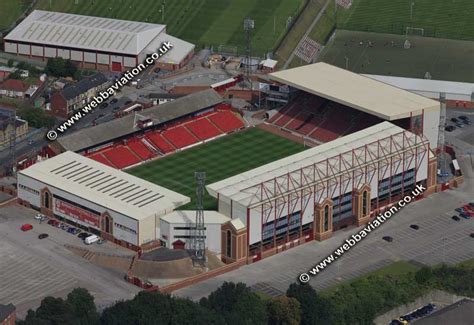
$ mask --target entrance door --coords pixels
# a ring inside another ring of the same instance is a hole
[[[114,71],[121,72],[122,70],[122,64],[119,62],[112,62],[112,71]]]

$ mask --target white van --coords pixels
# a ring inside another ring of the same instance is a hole
[[[84,239],[84,243],[88,245],[92,244],[98,241],[99,239],[100,238],[96,235],[92,235]]]

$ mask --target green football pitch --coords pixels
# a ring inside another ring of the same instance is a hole
[[[423,78],[431,76],[431,79],[467,82],[474,82],[474,62],[473,58],[474,48],[474,42],[415,36],[406,36],[400,35],[338,30],[318,58],[318,61],[326,62],[357,73],[387,75],[414,78]],[[411,45],[407,50],[404,46],[407,39]],[[373,44],[368,47],[368,40]]]
[[[39,9],[105,17],[163,24],[167,24],[167,32],[174,36],[179,37],[200,46],[204,45],[217,47],[224,44],[227,48],[236,47],[241,53],[244,47],[243,19],[249,17],[255,21],[252,39],[253,55],[261,56],[265,53],[271,51],[283,34],[289,17],[293,17],[302,7],[304,0],[151,0],[39,0],[35,8]]]
[[[195,185],[194,174],[197,170],[206,172],[206,185],[232,176],[304,150],[304,146],[256,128],[252,129],[233,134],[193,148],[186,150],[129,170],[129,173],[190,197],[194,202],[195,196]],[[206,193],[204,200],[204,209],[217,209],[216,200]],[[180,209],[193,209],[195,203],[192,202]]]
[[[474,0],[353,0],[353,6],[348,10],[339,8],[337,12],[338,29],[343,29],[382,33],[405,34],[408,27],[415,28],[422,28],[425,36],[452,39],[474,40],[474,21],[473,17],[474,9]]]

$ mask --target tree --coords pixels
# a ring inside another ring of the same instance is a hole
[[[14,65],[14,61],[11,59],[10,58],[7,62],[8,67],[13,67]]]
[[[78,322],[76,321],[71,308],[62,298],[47,297],[42,300],[40,307],[36,311],[35,316],[40,320],[46,321],[52,325],[59,325],[78,324]]]
[[[69,304],[73,312],[74,317],[83,325],[98,324],[99,318],[96,307],[94,303],[94,298],[86,289],[82,288],[75,288],[72,292],[68,294],[66,302]]]
[[[323,298],[318,295],[314,288],[307,284],[294,283],[290,285],[286,294],[288,297],[295,298],[300,304],[302,313],[301,324],[326,324],[333,323],[333,313],[334,307],[329,300]]]
[[[269,318],[269,325],[296,325],[300,324],[301,320],[301,309],[300,304],[295,298],[291,298],[284,296],[283,296],[268,300],[267,306]]]
[[[29,126],[39,128],[43,127],[50,128],[55,124],[55,119],[52,117],[47,115],[42,109],[38,108],[34,108],[28,105],[25,105],[19,109],[17,113],[20,117],[28,122]]]
[[[51,75],[57,77],[65,77],[69,76],[73,77],[77,71],[77,67],[68,59],[69,60],[64,60],[64,59],[60,57],[55,57],[57,58],[49,58],[46,65],[45,70],[45,72],[49,75]]]
[[[267,324],[268,320],[268,317],[265,303],[259,296],[254,293],[243,283],[237,283],[225,282],[222,286],[210,294],[208,298],[201,299],[200,304],[205,307],[224,317],[225,321],[229,324]]]

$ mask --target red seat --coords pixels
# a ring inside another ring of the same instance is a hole
[[[121,169],[138,163],[142,161],[135,155],[126,147],[122,146],[118,146],[108,151],[104,152],[104,154],[117,168]]]
[[[116,168],[118,168],[115,166],[100,153],[96,153],[96,154],[91,155],[88,157],[96,161],[104,164],[111,167]]]
[[[208,117],[218,128],[224,132],[230,132],[241,128],[245,126],[244,125],[243,121],[236,116],[233,112],[229,111],[220,111],[215,114]]]
[[[185,127],[188,129],[196,136],[201,140],[205,140],[219,135],[222,134],[207,118],[201,118],[199,119],[194,121],[186,124]]]
[[[132,141],[128,143],[128,147],[140,157],[141,159],[146,160],[151,158],[155,156],[154,152],[153,152],[140,141]]]
[[[180,126],[167,130],[166,130],[161,134],[177,148],[183,148],[198,142],[198,139],[191,134],[185,127]]]
[[[153,145],[154,145],[162,152],[166,154],[167,153],[174,151],[176,148],[171,145],[170,143],[165,140],[161,134],[157,133],[148,133],[146,137],[147,139],[151,141]]]

